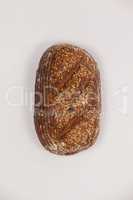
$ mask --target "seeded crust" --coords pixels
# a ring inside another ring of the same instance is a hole
[[[35,102],[34,119],[36,131],[40,141],[45,148],[51,152],[61,155],[68,155],[73,154],[80,151],[88,148],[94,144],[97,138],[99,131],[99,126],[101,106],[100,83],[100,75],[95,61],[90,54],[84,50],[78,47],[72,45],[66,44],[62,44],[58,45],[55,45],[47,49],[47,50],[43,55],[40,61],[36,76],[35,91]]]

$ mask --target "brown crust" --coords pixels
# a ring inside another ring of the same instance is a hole
[[[86,149],[94,144],[98,135],[99,131],[99,124],[101,107],[100,82],[100,75],[95,60],[84,50],[78,47],[67,44],[63,44],[59,45],[55,45],[49,48],[43,55],[40,61],[38,70],[37,71],[35,87],[35,106],[34,119],[36,131],[40,141],[45,148],[51,152],[62,155],[68,155],[73,154],[82,150]]]

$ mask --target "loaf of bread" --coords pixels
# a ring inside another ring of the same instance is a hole
[[[35,104],[34,119],[36,131],[40,141],[45,148],[51,152],[61,155],[68,155],[73,154],[80,151],[88,148],[94,144],[98,135],[99,131],[99,126],[101,106],[101,97],[100,92],[101,88],[100,83],[100,75],[95,61],[90,54],[86,51],[78,47],[72,45],[66,44],[61,44],[59,45],[55,45],[47,49],[44,53],[40,61],[39,66],[37,71],[35,87]]]

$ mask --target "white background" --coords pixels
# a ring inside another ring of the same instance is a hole
[[[0,0],[0,200],[87,200],[133,200],[133,118],[132,100],[133,70],[133,4],[132,0],[48,0]],[[68,42],[77,45],[86,49],[96,58],[101,72],[102,86],[102,97],[103,105],[101,125],[101,131],[96,145],[92,148],[75,155],[65,157],[61,156],[57,156],[46,151],[39,142],[34,129],[33,116],[33,112],[31,108],[30,97],[34,90],[35,75],[39,60],[42,54],[48,46],[60,42]],[[15,106],[9,104],[20,103],[20,92],[23,88],[28,95],[28,104],[23,104]],[[21,87],[18,89],[10,89],[13,87]]]

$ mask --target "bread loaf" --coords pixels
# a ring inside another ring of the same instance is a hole
[[[86,51],[78,47],[72,45],[66,44],[62,44],[58,45],[55,45],[47,49],[43,55],[40,61],[36,76],[35,91],[35,104],[34,119],[36,131],[40,141],[45,148],[51,152],[62,155],[74,154],[75,153],[88,148],[94,144],[98,135],[99,131],[99,125],[101,105],[100,84],[100,75],[95,61],[90,54]]]

